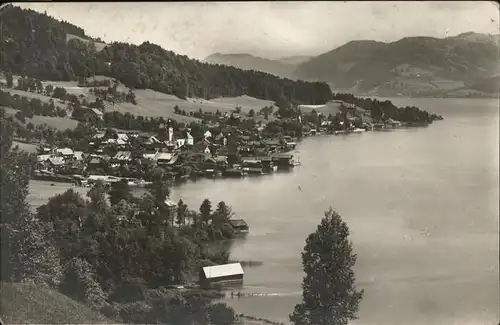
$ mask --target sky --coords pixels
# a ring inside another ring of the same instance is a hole
[[[147,41],[157,44],[166,49],[200,60],[213,53],[246,53],[269,58],[302,55],[317,55],[331,50],[353,40],[372,40],[390,42],[409,36],[422,36],[441,37],[452,36],[469,31],[494,34],[499,34],[499,9],[496,3],[487,1],[453,2],[336,2],[332,1],[318,2],[284,2],[155,2],[87,3],[83,2],[49,3],[19,3],[19,6],[42,12],[46,11],[50,16],[68,21],[84,29],[87,35],[100,38],[107,42],[117,41],[138,44]]]

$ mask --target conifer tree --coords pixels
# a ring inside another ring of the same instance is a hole
[[[302,256],[303,267],[306,274],[303,280],[303,301],[296,305],[290,317],[291,322],[297,325],[347,325],[349,320],[357,319],[359,304],[363,296],[363,290],[357,291],[355,285],[355,275],[353,270],[356,260],[352,245],[348,240],[349,230],[341,216],[330,208],[325,215],[316,231],[308,236]]]

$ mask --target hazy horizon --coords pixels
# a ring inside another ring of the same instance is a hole
[[[118,6],[114,3],[13,3],[21,7],[43,12],[58,19],[67,21],[84,29],[87,35],[100,38],[107,42],[117,41],[138,44],[147,41],[157,44],[166,49],[197,59],[203,59],[212,53],[237,54],[244,53],[271,59],[295,56],[315,56],[354,40],[372,40],[384,42],[392,42],[405,37],[425,36],[442,38],[468,32],[499,34],[498,7],[495,3],[486,1],[469,2],[194,2],[122,3]]]

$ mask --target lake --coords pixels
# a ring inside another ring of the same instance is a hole
[[[228,300],[238,313],[287,322],[294,305],[300,301],[302,272],[300,255],[308,234],[314,231],[324,212],[330,205],[341,214],[351,230],[351,239],[358,257],[356,268],[358,287],[366,290],[360,306],[360,319],[353,324],[420,324],[424,325],[469,324],[497,324],[499,320],[499,227],[498,223],[499,199],[499,117],[497,100],[449,99],[398,99],[392,99],[398,105],[413,105],[441,114],[445,119],[428,127],[387,132],[370,132],[340,136],[318,136],[305,139],[298,148],[301,165],[291,172],[256,178],[217,180],[204,179],[174,188],[172,198],[176,201],[181,198],[194,209],[208,196],[214,203],[223,200],[233,207],[234,212],[249,222],[251,232],[246,240],[235,241],[230,259],[262,261],[264,265],[245,269],[244,293],[261,295]],[[48,197],[62,191],[72,185],[52,187],[42,182],[31,182],[29,200],[35,206],[44,203]],[[77,189],[84,194],[89,189]]]
[[[497,324],[499,320],[499,244],[498,240],[499,182],[499,117],[497,100],[460,99],[392,99],[396,105],[414,105],[443,115],[444,119],[426,128],[336,136],[318,136],[305,139],[298,148],[301,165],[289,173],[277,173],[271,176],[238,180],[204,180],[187,184],[173,190],[173,200],[181,198],[195,208],[208,196],[214,203],[223,200],[232,206],[235,213],[249,222],[251,232],[246,240],[236,242],[233,246],[231,259],[263,261],[264,265],[245,269],[244,292],[268,294],[228,300],[238,312],[279,321],[286,321],[295,304],[300,301],[302,273],[300,254],[308,234],[314,231],[325,210],[331,206],[341,214],[351,230],[351,239],[358,257],[356,268],[358,287],[366,290],[356,324],[440,324]]]

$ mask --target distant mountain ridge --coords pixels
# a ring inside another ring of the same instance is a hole
[[[353,41],[298,65],[294,73],[296,77],[306,80],[320,80],[328,82],[335,91],[341,90],[358,94],[392,96],[398,95],[411,96],[442,96],[473,97],[499,94],[498,88],[490,85],[498,83],[499,69],[499,35],[490,35],[468,32],[456,36],[439,39],[430,37],[409,37],[390,43],[370,41]]]
[[[277,60],[275,61],[277,61],[288,64],[299,64],[304,62],[307,61],[313,57],[311,56],[289,56],[287,57],[283,57]]]
[[[238,67],[242,69],[262,71],[291,79],[299,79],[309,81],[323,81],[328,83],[334,92],[347,92],[359,95],[385,96],[436,97],[497,97],[500,92],[499,50],[500,35],[492,35],[469,32],[445,38],[421,37],[406,37],[394,42],[387,43],[370,40],[351,41],[333,50],[314,57],[303,57],[297,61],[283,59],[279,60],[271,60],[246,54],[214,54],[206,58],[209,62]]]
[[[203,60],[208,63],[232,66],[244,70],[251,70],[260,71],[286,78],[293,78],[293,72],[296,67],[296,62],[303,62],[295,57],[284,58],[279,60],[272,60],[251,55],[246,53],[238,54],[228,54],[214,53]]]

